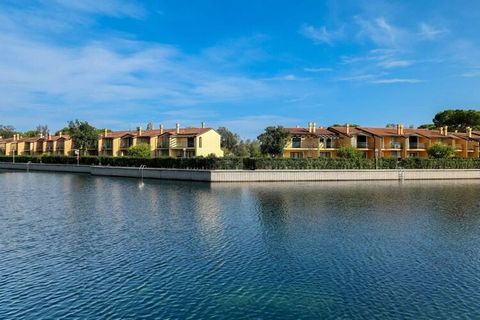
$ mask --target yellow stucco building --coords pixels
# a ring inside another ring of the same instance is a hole
[[[137,130],[123,131],[104,132],[99,136],[98,150],[98,154],[104,156],[127,156],[129,148],[138,144],[149,144],[152,157],[183,157],[187,158],[191,157],[206,156],[213,155],[217,157],[223,157],[223,152],[221,148],[221,137],[213,128],[207,128],[203,122],[200,128],[181,128],[178,123],[174,129],[165,129],[162,124],[159,129],[151,130],[143,130],[137,127]]]
[[[290,136],[283,153],[283,157],[300,158],[335,157],[337,149],[343,146],[351,146],[363,153],[365,158],[386,157],[402,158],[413,157],[428,158],[427,149],[437,143],[449,145],[455,149],[455,157],[479,157],[480,139],[480,133],[469,128],[464,133],[448,131],[448,127],[443,127],[438,130],[416,129],[406,129],[401,123],[392,128],[369,128],[344,126],[340,127],[317,128],[315,123],[311,122],[307,128],[286,128]]]
[[[49,135],[45,136],[41,135],[37,137],[22,137],[18,134],[15,134],[12,138],[4,139],[0,139],[0,154],[9,155],[41,155],[45,154],[52,155],[71,155],[73,143],[70,137],[71,136],[60,134],[56,136]]]

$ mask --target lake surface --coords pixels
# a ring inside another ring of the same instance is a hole
[[[214,184],[179,182],[149,181],[141,189],[135,179],[109,178],[67,174],[3,172],[0,177],[0,319],[109,318],[113,319],[138,318],[178,319],[193,318],[327,319],[420,318],[480,318],[480,182],[397,182],[249,184]]]

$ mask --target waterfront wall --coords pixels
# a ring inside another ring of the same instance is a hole
[[[480,170],[476,169],[429,169],[381,170],[202,170],[146,168],[142,170],[138,168],[128,167],[86,166],[51,164],[0,163],[0,169],[13,170],[59,172],[81,173],[99,176],[129,177],[140,178],[142,174],[144,178],[172,180],[215,182],[271,182],[294,181],[359,181],[382,180],[441,180],[464,179],[480,179]]]

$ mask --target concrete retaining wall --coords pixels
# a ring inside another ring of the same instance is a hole
[[[440,180],[463,179],[480,179],[480,170],[474,169],[470,170],[458,169],[429,169],[421,170],[417,169],[405,170],[293,170],[193,170],[144,168],[143,173],[144,178],[193,181],[216,182],[262,182],[301,181],[358,181],[381,180]],[[0,163],[0,169],[12,170],[84,173],[99,176],[110,176],[139,178],[141,174],[140,168],[122,167],[86,166],[51,164]]]

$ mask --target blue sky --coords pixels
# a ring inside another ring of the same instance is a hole
[[[148,1],[104,0],[2,0],[0,7],[0,124],[12,124],[21,131],[45,122],[53,129],[62,128],[69,119],[87,120],[96,126],[117,129],[133,128],[151,121],[156,128],[161,122],[170,127],[179,122],[184,126],[198,126],[202,120],[212,127],[226,126],[246,137],[255,137],[265,126],[279,124],[286,126],[304,125],[311,120],[322,126],[347,122],[370,126],[383,126],[388,123],[420,124],[430,122],[435,112],[454,107],[478,108],[480,95],[480,1],[374,1],[288,1],[274,0],[252,1],[152,0]]]

